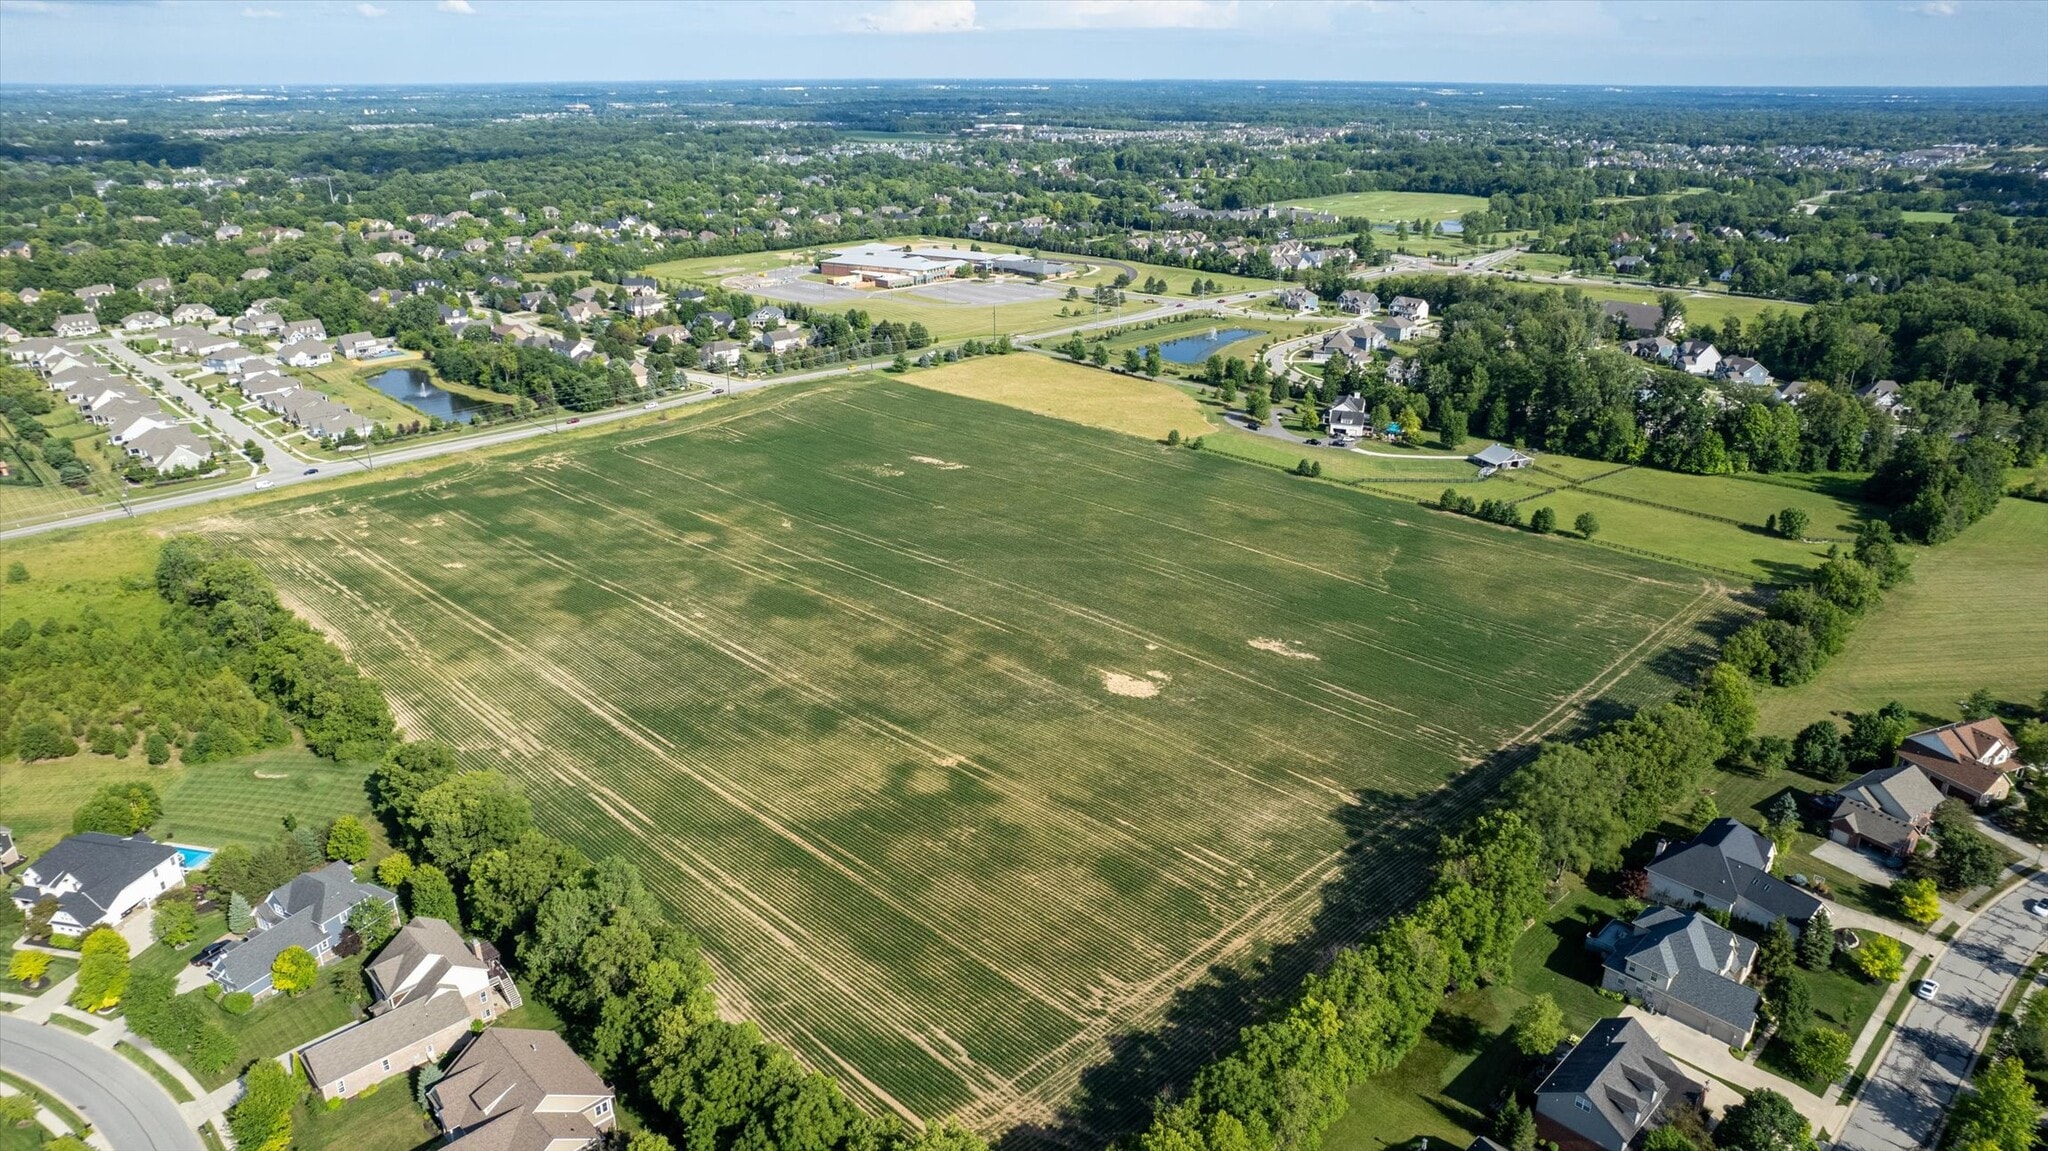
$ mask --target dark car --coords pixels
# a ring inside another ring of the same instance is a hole
[[[1310,438],[1305,441],[1308,446],[1321,446],[1322,442],[1319,438]]]
[[[302,474],[309,476],[318,474],[319,470],[317,467],[305,469]]]
[[[216,959],[233,945],[234,940],[220,940],[206,946],[196,953],[190,961],[190,966],[203,968],[211,965]]]
[[[574,425],[580,423],[580,417],[575,417],[565,421],[570,425]]]

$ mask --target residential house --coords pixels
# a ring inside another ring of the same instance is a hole
[[[1389,308],[1392,315],[1419,323],[1425,321],[1429,318],[1430,311],[1428,302],[1420,298],[1405,296],[1398,296],[1392,302]]]
[[[136,284],[135,289],[138,294],[146,296],[167,295],[172,291],[171,281],[165,277],[144,278]]]
[[[143,460],[162,475],[182,469],[201,469],[213,455],[213,448],[207,441],[186,428],[173,425],[154,427],[122,439],[121,445],[128,455]]]
[[[1741,356],[1731,356],[1722,359],[1714,371],[1716,379],[1758,386],[1769,386],[1773,381],[1770,372],[1754,359]]]
[[[287,344],[306,339],[324,340],[327,334],[322,321],[316,318],[289,322],[283,326],[279,339]]]
[[[279,349],[276,359],[288,366],[302,368],[317,366],[332,362],[334,355],[333,348],[320,340],[308,338],[289,343]]]
[[[1732,818],[1715,819],[1690,843],[1665,850],[1647,865],[1651,899],[1677,907],[1702,907],[1731,914],[1734,918],[1762,926],[1784,919],[1795,932],[1822,907],[1819,899],[1769,873],[1778,852],[1773,841]]]
[[[338,339],[339,353],[346,358],[359,360],[381,355],[392,348],[391,340],[367,332],[346,333]]]
[[[1697,241],[1696,225],[1688,223],[1679,223],[1659,229],[1659,238],[1666,241],[1682,243],[1691,243]]]
[[[1678,346],[1676,366],[1690,375],[1713,376],[1722,360],[1721,354],[1714,345],[1706,341],[1688,340]]]
[[[1619,324],[1627,336],[1672,336],[1683,330],[1684,319],[1676,315],[1666,316],[1659,305],[1618,301],[1603,301],[1600,306],[1604,315]]]
[[[112,284],[100,283],[79,288],[74,291],[74,295],[91,309],[96,309],[100,300],[115,293],[116,290]]]
[[[1277,299],[1283,306],[1298,312],[1306,313],[1316,311],[1321,302],[1315,293],[1305,288],[1296,287],[1285,289],[1279,293]]]
[[[1802,398],[1808,390],[1810,385],[1804,381],[1788,381],[1780,384],[1776,389],[1776,395],[1783,402],[1796,404],[1798,400]]]
[[[1954,723],[1909,735],[1897,752],[1898,762],[1921,768],[1942,792],[1981,807],[2004,798],[2011,792],[2009,772],[2023,765],[2014,758],[2018,746],[2009,731],[1998,717]]]
[[[562,313],[567,319],[580,325],[589,324],[605,314],[605,310],[593,301],[577,301],[564,308]]]
[[[280,334],[285,326],[281,316],[274,312],[259,312],[254,314],[245,315],[234,320],[231,326],[236,333],[244,335],[273,336]]]
[[[1855,394],[1860,398],[1866,400],[1880,411],[1895,415],[1898,413],[1903,398],[1901,386],[1896,380],[1886,379],[1872,382],[1857,389]]]
[[[169,318],[155,311],[145,310],[131,313],[123,317],[121,321],[122,330],[130,332],[153,331],[168,327],[173,323]]]
[[[174,352],[181,355],[199,357],[205,357],[215,353],[239,349],[240,345],[232,336],[207,332],[192,328],[173,329],[165,338]]]
[[[757,339],[757,346],[767,352],[780,354],[800,348],[806,343],[807,336],[803,330],[794,327],[762,331]]]
[[[229,374],[248,361],[261,358],[261,354],[236,344],[206,354],[201,364],[207,371]]]
[[[1835,809],[1830,817],[1828,835],[1832,841],[1854,849],[1878,852],[1897,865],[1912,855],[1930,828],[1933,812],[1944,797],[1940,790],[1921,768],[1905,762],[1866,773],[1835,792]]]
[[[1594,1024],[1566,1057],[1549,1073],[1535,1091],[1538,1139],[1556,1144],[1560,1151],[1624,1151],[1670,1111],[1702,1103],[1706,1087],[1682,1073],[1639,1022],[1625,1018],[1609,1018]]]
[[[1325,422],[1327,429],[1333,438],[1361,438],[1372,429],[1371,406],[1362,395],[1354,394],[1343,397],[1325,411]]]
[[[1468,456],[1468,461],[1482,468],[1482,474],[1489,474],[1498,470],[1514,470],[1524,468],[1533,463],[1533,459],[1520,451],[1506,445],[1495,443]]]
[[[665,337],[673,344],[681,343],[689,338],[689,331],[685,326],[671,324],[652,328],[643,334],[641,343],[652,346]]]
[[[16,843],[12,828],[6,825],[0,825],[0,870],[10,870],[22,861],[23,857]]]
[[[1661,362],[1668,364],[1675,362],[1679,345],[1668,337],[1661,335],[1654,335],[1631,340],[1622,345],[1623,350],[1639,358]]]
[[[321,963],[331,957],[346,925],[347,916],[358,904],[372,900],[384,903],[397,913],[397,895],[376,885],[356,881],[347,862],[336,861],[300,875],[270,892],[254,909],[255,926],[249,936],[220,955],[209,968],[209,975],[227,992],[247,992],[260,995],[272,990],[271,967],[277,956],[293,945],[307,950]]]
[[[1381,333],[1391,342],[1406,342],[1412,340],[1419,334],[1421,326],[1419,321],[1410,318],[1397,316],[1377,325]]]
[[[1648,910],[1626,925],[1615,919],[1588,940],[1588,948],[1603,956],[1602,987],[1641,1002],[1650,1011],[1663,1014],[1736,1048],[1746,1047],[1753,1037],[1761,995],[1746,985],[1759,945],[1730,931],[1699,913],[1659,907]]]
[[[442,1151],[581,1151],[598,1143],[616,1124],[613,1093],[554,1031],[492,1028],[473,1034],[427,1094],[428,1105],[447,1138]]]
[[[720,308],[700,313],[700,318],[709,323],[713,329],[721,332],[728,331],[733,327],[735,322],[733,314]]]
[[[88,313],[60,315],[55,321],[52,330],[58,338],[73,338],[94,335],[100,331],[100,327],[95,317]]]
[[[731,368],[739,365],[744,349],[741,344],[732,340],[714,340],[704,346],[700,356],[701,363],[707,366]]]
[[[628,294],[638,296],[659,296],[660,290],[657,282],[653,277],[639,276],[628,276],[622,278],[620,282],[621,288]]]
[[[181,230],[165,232],[161,234],[158,243],[158,247],[184,247],[197,245],[201,241],[191,234]]]
[[[1382,303],[1375,293],[1356,289],[1349,289],[1339,293],[1337,304],[1340,310],[1353,315],[1370,316],[1381,310]]]
[[[707,293],[701,289],[689,288],[678,290],[675,294],[675,298],[678,303],[693,303],[702,304],[707,300]]]
[[[1634,255],[1625,255],[1615,258],[1612,262],[1612,269],[1620,274],[1627,275],[1641,274],[1645,266],[1645,261],[1642,257]]]
[[[0,321],[0,343],[13,344],[21,342],[24,337],[23,333],[9,324]]]
[[[25,240],[13,240],[0,245],[0,257],[26,259],[32,259],[32,246]]]
[[[268,279],[272,273],[267,267],[257,267],[244,270],[238,278],[244,282],[257,282]]]
[[[240,225],[224,222],[214,230],[214,239],[223,241],[240,237],[244,230]]]
[[[784,309],[771,305],[758,308],[747,316],[747,322],[754,327],[764,329],[782,325],[786,317]]]
[[[395,1074],[434,1062],[453,1049],[475,1021],[487,1021],[522,1004],[520,995],[491,945],[480,940],[464,941],[445,920],[421,916],[404,925],[364,971],[374,996],[368,1019],[325,1037],[303,1050],[301,1057],[309,1079],[325,1099],[348,1098]]]
[[[18,289],[16,293],[18,301],[26,305],[32,305],[38,302],[44,294],[41,290],[31,286]]]
[[[1373,353],[1389,346],[1386,337],[1378,328],[1368,325],[1359,325],[1330,334],[1324,339],[1311,356],[1312,360],[1323,361],[1340,356],[1359,364],[1369,360]]]
[[[58,907],[51,921],[54,929],[78,936],[97,925],[117,924],[134,910],[184,883],[185,869],[177,849],[142,836],[121,837],[99,832],[85,832],[65,838],[21,871],[21,884],[12,895],[14,903],[26,913],[42,898],[56,898]]]
[[[550,297],[548,293],[543,291],[533,291],[520,294],[518,298],[519,308],[524,311],[537,312]]]
[[[628,316],[637,319],[649,318],[662,311],[666,306],[665,301],[658,296],[642,295],[634,295],[623,300],[619,308]]]
[[[217,313],[210,306],[202,304],[184,304],[175,308],[171,315],[173,322],[179,324],[209,324],[218,319]]]

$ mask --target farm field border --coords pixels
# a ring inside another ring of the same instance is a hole
[[[1330,818],[1371,794],[1397,805],[1477,801],[1462,779],[1499,746],[1567,719],[1721,599],[1719,588],[1679,569],[1461,523],[1344,491],[884,380],[788,389],[713,418],[506,455],[500,467],[283,503],[209,526],[239,541],[386,686],[404,726],[453,740],[467,764],[502,766],[527,783],[545,828],[595,850],[630,843],[656,893],[705,936],[727,1002],[874,1105],[925,1115],[961,1111],[980,1128],[1051,1118],[1111,1034],[1143,1022],[1213,965],[1299,930],[1323,903],[1335,853],[1358,848]],[[1471,658],[1495,650],[1490,682],[1473,682]],[[1399,898],[1399,876],[1372,871],[1371,886]],[[1518,570],[1467,563],[1474,547]],[[1031,907],[1029,922],[989,907]]]

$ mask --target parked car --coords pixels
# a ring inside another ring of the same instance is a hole
[[[1935,1000],[1939,991],[1939,982],[1932,980],[1922,980],[1914,985],[1913,992],[1916,998],[1931,1002]]]
[[[234,940],[219,940],[204,947],[197,952],[189,962],[190,966],[202,968],[207,967],[234,944]]]
[[[2025,901],[2024,906],[2028,912],[2038,918],[2048,919],[2048,900],[2037,899]]]

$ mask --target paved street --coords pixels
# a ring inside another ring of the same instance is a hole
[[[0,1068],[34,1083],[78,1112],[112,1151],[202,1151],[203,1144],[196,1130],[187,1126],[175,1101],[153,1080],[118,1053],[95,1046],[85,1038],[57,1028],[30,1023],[0,1013]]]
[[[293,455],[277,441],[243,421],[235,413],[208,400],[190,385],[179,380],[167,369],[135,351],[119,340],[107,339],[89,344],[120,363],[145,375],[156,388],[176,401],[187,410],[210,421],[236,447],[253,438],[262,448],[267,462],[264,470],[289,463]]]
[[[1855,1151],[1903,1151],[1931,1144],[2013,982],[2048,938],[2048,923],[2026,912],[2024,902],[2048,896],[2048,874],[2036,874],[1995,901],[1966,926],[1927,976],[1941,985],[1935,1002],[1912,1001],[1891,1043],[1864,1087],[1836,1145]]]

